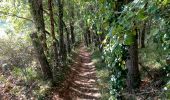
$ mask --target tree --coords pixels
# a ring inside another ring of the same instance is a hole
[[[70,27],[71,39],[72,44],[76,43],[75,42],[74,28],[74,4],[69,1],[70,2],[69,7],[70,5],[69,9],[70,7],[70,14],[69,15],[71,16],[69,24],[70,24]]]
[[[58,0],[58,13],[59,11],[58,19],[59,31],[60,41],[59,45],[60,43],[60,54],[62,61],[65,61],[66,57],[66,51],[64,38],[63,27],[63,8],[64,0]]]
[[[30,35],[30,36],[32,40],[32,42],[34,46],[35,50],[37,53],[37,57],[40,63],[42,72],[43,74],[43,78],[46,79],[50,79],[52,81],[53,80],[52,73],[51,68],[50,70],[49,63],[47,61],[46,57],[44,53],[44,50],[39,39],[37,35],[37,33],[34,33]]]
[[[55,84],[56,84],[58,80],[57,79],[56,74],[57,76],[56,72],[58,72],[60,68],[59,67],[59,63],[58,52],[57,41],[55,33],[54,20],[53,10],[52,3],[53,5],[52,1],[54,0],[48,0],[48,6],[50,14],[49,13],[50,17],[51,29],[52,42],[52,46],[53,48],[52,49],[54,50],[52,50],[54,54],[53,61],[52,60],[53,64],[53,67],[52,65],[53,69],[53,80]]]
[[[52,77],[52,72],[50,68],[49,63],[47,61],[47,57],[46,59],[45,52],[47,55],[47,51],[46,36],[45,27],[43,15],[43,9],[42,0],[29,0],[31,11],[31,15],[32,13],[33,20],[38,32],[32,34],[31,37],[35,48],[37,52],[39,63],[40,61],[41,68],[44,75],[44,78],[54,79]],[[37,36],[39,35],[40,37]],[[39,40],[40,38],[40,42]]]
[[[45,23],[44,22],[43,9],[42,0],[35,0],[37,1],[33,0],[29,0],[30,8],[31,8],[31,12],[35,26],[39,34],[38,35],[42,43],[43,48],[46,54],[47,54],[47,50],[46,37]]]
[[[127,79],[127,85],[129,92],[132,92],[132,90],[138,88],[140,84],[141,79],[140,78],[139,68],[138,63],[138,31],[137,29],[133,30],[135,28],[132,28],[136,26],[135,25],[130,29],[129,29],[131,33],[123,33],[129,35],[124,39],[131,38],[126,41],[130,43],[128,43],[124,42],[125,45],[127,45],[127,55],[126,55],[127,57],[125,66],[126,66],[128,70]],[[125,1],[127,2],[121,1],[117,1],[117,3],[115,4],[117,4],[116,8],[117,12],[122,12],[122,6],[126,4],[127,4],[133,0],[129,0],[131,1]],[[119,14],[115,17],[117,17],[117,19],[119,18],[120,15],[121,17],[121,14]],[[118,21],[119,21],[119,20],[116,20]],[[133,34],[134,33],[136,34]]]
[[[127,79],[127,85],[130,92],[132,92],[132,90],[138,88],[140,84],[141,79],[140,78],[139,68],[138,63],[138,48],[137,35],[133,37],[133,42],[128,48],[128,52],[126,62],[126,66],[128,70]]]
[[[128,70],[127,79],[127,85],[129,89],[129,91],[131,91],[136,88],[139,87],[140,82],[140,78],[138,62],[138,35],[138,30],[134,24],[136,24],[136,21],[133,21],[132,17],[129,17],[130,15],[135,16],[134,12],[129,10],[131,6],[131,2],[133,4],[132,0],[109,1],[108,1],[102,1],[104,0],[99,1],[94,1],[96,2],[88,1],[91,2],[86,4],[88,11],[85,11],[86,16],[86,21],[89,27],[92,27],[96,25],[97,33],[101,33],[99,34],[100,40],[104,42],[102,43],[106,45],[104,53],[106,50],[108,54],[113,53],[111,58],[110,60],[112,61],[105,61],[108,65],[108,66],[112,65],[118,69],[116,70],[122,71],[120,67],[117,63],[120,63],[121,61],[116,62],[118,58],[119,59],[126,62],[125,65]],[[86,44],[90,44],[91,40],[93,34],[92,34],[89,29],[91,28],[85,28],[86,31],[84,35]],[[125,45],[126,45],[127,51],[127,55],[122,53],[123,54],[118,54],[121,53],[117,51],[123,51],[121,52],[125,51],[121,49]],[[116,74],[115,70],[112,69],[111,73],[115,73]],[[120,58],[125,55],[127,59],[123,58],[124,59]],[[123,74],[122,76],[118,75],[116,76],[115,74],[115,77],[123,77]],[[117,82],[118,82],[122,79],[118,78],[117,78]],[[106,55],[107,60],[109,55]],[[99,6],[95,6],[96,3]],[[92,16],[95,14],[96,12],[96,16]],[[96,11],[95,7],[98,9]],[[126,15],[125,11],[126,12],[128,13]],[[136,9],[135,7],[133,10]],[[124,66],[123,63],[122,66]],[[131,25],[128,24],[130,23]]]

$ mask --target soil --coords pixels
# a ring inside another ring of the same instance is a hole
[[[95,67],[92,61],[91,60],[91,55],[86,48],[82,45],[81,45],[78,53],[74,60],[75,60],[73,65],[70,67],[71,69],[69,77],[64,83],[64,87],[61,89],[57,90],[54,89],[53,93],[52,100],[100,100],[101,95],[97,86],[97,82],[96,71]]]

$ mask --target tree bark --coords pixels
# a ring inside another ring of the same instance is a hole
[[[144,26],[141,34],[141,48],[145,48],[145,38],[146,26],[146,22],[144,22]]]
[[[74,20],[73,22],[74,18],[74,5],[70,3],[70,17],[71,15],[70,22],[70,27],[71,39],[71,43],[74,44],[75,42],[74,28]]]
[[[87,27],[86,30],[87,37],[88,45],[91,44],[91,33],[89,27]]]
[[[71,33],[67,32],[67,52],[70,53],[71,51],[71,43],[70,38],[70,34]]]
[[[46,41],[46,34],[44,21],[43,14],[43,9],[42,0],[29,0],[30,8],[33,19],[33,21],[37,30],[38,33],[34,33],[29,36],[32,38],[32,41],[35,49],[37,53],[37,57],[40,63],[40,64],[43,74],[44,79],[52,79],[53,81],[52,72],[50,68],[49,64],[45,55],[48,54],[47,46]]]
[[[53,11],[52,6],[52,0],[48,0],[48,5],[50,13],[50,17],[51,27],[51,33],[53,41],[53,45],[54,55],[56,57],[54,57],[57,64],[58,58],[58,53],[57,44],[57,40],[55,36],[55,32],[54,23]]]
[[[54,55],[53,64],[53,76],[54,84],[57,83],[57,78],[56,80],[57,76],[56,78],[57,74],[55,73],[59,72],[59,68],[58,59],[59,61],[58,56],[57,41],[56,37],[55,36],[54,20],[53,11],[52,4],[52,0],[48,0],[48,6],[50,14],[48,15],[50,15],[51,29],[51,33],[53,41],[53,49],[52,47]]]
[[[57,17],[59,17],[58,21],[59,25],[59,29],[60,39],[60,44],[59,42],[60,46],[60,54],[62,61],[65,61],[66,57],[66,50],[64,40],[63,27],[63,5],[64,1],[62,0],[58,0],[58,4],[59,16]]]
[[[145,39],[146,29],[147,25],[146,27],[147,21],[146,19],[144,22],[144,23],[141,35],[141,48],[145,48]],[[147,9],[148,3],[149,2],[147,2],[144,7],[145,11]]]
[[[140,83],[140,76],[138,64],[138,48],[137,37],[138,36],[134,37],[134,43],[131,45],[130,46],[128,49],[128,54],[126,62],[126,66],[128,70],[127,79],[127,84],[129,92],[130,92],[134,91],[132,90],[138,88]]]
[[[84,41],[87,47],[89,45],[88,42],[88,37],[86,31],[84,33]]]
[[[42,0],[29,0],[30,8],[31,8],[31,12],[33,19],[33,21],[38,32],[38,35],[42,44],[45,54],[47,54],[48,50],[47,51],[46,37],[45,24],[44,24],[43,9]]]
[[[30,35],[30,36],[32,40],[33,45],[37,54],[37,57],[41,66],[42,71],[43,75],[42,73],[44,79],[49,79],[53,80],[52,76],[52,72],[49,66],[49,63],[48,63],[45,55],[44,52],[43,48],[39,39],[38,38],[37,33],[34,33]]]
[[[64,28],[67,35],[67,40],[66,43],[67,41],[66,47],[67,45],[67,52],[70,53],[71,51],[71,42],[70,33],[64,21],[62,21],[63,25]]]

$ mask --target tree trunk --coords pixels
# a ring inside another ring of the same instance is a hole
[[[58,82],[57,77],[58,74],[56,73],[59,72],[60,68],[59,67],[58,61],[59,63],[58,59],[59,61],[58,56],[57,41],[56,37],[55,37],[54,22],[53,12],[52,5],[52,0],[48,0],[48,6],[50,14],[51,29],[51,33],[53,41],[53,49],[52,47],[54,55],[53,64],[53,78],[55,86],[57,82]]]
[[[74,20],[73,22],[74,18],[74,5],[72,4],[70,4],[70,17],[71,15],[70,22],[70,27],[71,37],[71,41],[73,45],[75,42],[74,28]]]
[[[52,81],[53,77],[52,79],[52,74],[51,70],[49,66],[49,62],[48,64],[46,57],[44,53],[44,51],[39,39],[38,38],[37,33],[34,33],[30,35],[30,36],[32,40],[33,45],[37,54],[37,57],[41,66],[41,67],[43,74],[42,74],[44,79],[51,79]]]
[[[53,41],[53,47],[55,58],[54,56],[55,59],[56,64],[58,60],[58,53],[57,44],[57,40],[55,36],[54,23],[53,11],[52,6],[52,0],[49,0],[48,2],[48,6],[50,14],[51,30],[51,33]]]
[[[75,42],[74,27],[73,24],[74,26],[73,20],[71,23],[70,21],[70,26],[71,38],[71,43],[74,44]]]
[[[91,44],[91,33],[89,27],[87,27],[86,30],[87,38],[88,44]]]
[[[48,50],[47,51],[46,37],[45,24],[44,24],[43,9],[42,0],[29,0],[29,2],[31,10],[31,15],[32,13],[34,23],[36,28],[38,32],[38,35],[42,44],[45,54],[47,54]]]
[[[71,52],[71,48],[70,44],[71,44],[70,38],[70,34],[71,33],[67,32],[67,52],[70,53]]]
[[[146,27],[147,21],[146,19],[144,22],[144,23],[141,35],[141,48],[145,48],[145,37],[146,29],[147,25]],[[145,11],[147,9],[148,3],[148,1],[144,7]]]
[[[138,48],[137,37],[138,36],[134,37],[134,43],[131,45],[130,46],[128,49],[128,56],[126,62],[126,66],[128,70],[127,79],[127,85],[130,93],[131,92],[133,91],[131,90],[138,88],[140,83],[140,77],[138,65]]]
[[[146,26],[146,22],[144,22],[144,26],[141,34],[141,48],[145,48],[145,38]]]
[[[63,27],[63,21],[62,23],[63,19],[63,6],[64,0],[58,0],[58,4],[59,16],[58,22],[59,24],[59,28],[60,40],[60,44],[59,42],[60,46],[60,56],[63,62],[64,60],[65,62],[66,56],[66,50],[64,40]]]
[[[86,31],[84,33],[84,41],[87,47],[89,45],[88,41],[88,37]]]
[[[50,68],[49,64],[45,55],[46,55],[48,51],[47,52],[46,36],[45,26],[44,22],[43,13],[43,9],[42,0],[29,0],[29,2],[31,10],[31,15],[32,13],[34,23],[36,28],[38,32],[39,33],[34,33],[29,36],[32,38],[32,41],[35,49],[37,53],[37,57],[40,63],[41,68],[43,73],[43,76],[46,80],[46,78],[48,79],[52,79],[52,72]],[[39,34],[39,38],[38,36]]]
[[[65,29],[65,31],[67,35],[67,41],[66,39],[67,43],[67,52],[70,53],[71,51],[71,42],[70,33],[64,21],[62,21],[63,23],[63,25]]]

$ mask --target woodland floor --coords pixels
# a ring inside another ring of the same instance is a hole
[[[97,84],[96,68],[95,67],[93,62],[92,61],[91,54],[83,44],[78,47],[79,48],[78,52],[74,54],[73,64],[69,66],[71,70],[67,73],[66,79],[59,88],[53,88],[49,90],[49,94],[46,94],[48,95],[44,97],[47,98],[42,100],[99,100],[101,99],[101,95],[99,91],[99,84]],[[153,71],[155,72],[150,72],[150,76],[154,76],[157,75],[153,73],[157,73],[160,77],[160,78],[157,76],[155,81],[152,82],[153,78],[152,80],[146,77],[142,80],[140,88],[134,95],[139,99],[136,100],[159,100],[159,98],[163,97],[167,97],[160,87],[162,87],[166,82],[164,83],[162,79],[163,78],[165,78],[166,74],[161,74],[162,72],[157,71],[159,72]],[[11,74],[10,74],[6,76],[5,83],[0,82],[0,100],[37,100],[37,98],[29,99],[31,96],[31,92],[22,92],[28,95],[27,99],[20,99],[18,98],[23,98],[22,94],[17,96],[12,94],[10,92],[14,87],[18,87],[18,90],[24,91],[33,90],[33,88],[37,88],[40,86],[37,86],[36,82],[31,82],[28,88],[23,89],[25,86],[22,80],[16,78]],[[122,94],[122,95],[128,98],[131,94],[126,93],[126,92]],[[0,74],[2,77],[1,71],[0,69]],[[168,99],[164,99],[162,100],[166,100]]]
[[[52,99],[55,100],[99,100],[101,96],[100,92],[99,94],[99,89],[97,87],[97,83],[96,70],[94,65],[92,61],[91,60],[91,55],[83,45],[81,45],[78,53],[74,60],[75,60],[74,64],[71,66],[71,70],[68,80],[67,79],[64,83],[64,88],[60,90],[54,89],[53,94],[53,95]]]
[[[69,72],[66,77],[66,79],[63,83],[61,87],[57,88],[52,88],[52,91],[50,88],[50,93],[48,97],[47,95],[45,100],[99,100],[101,96],[101,95],[97,86],[97,82],[96,71],[95,67],[92,61],[91,60],[91,54],[87,49],[87,48],[80,44],[79,49],[77,53],[76,52],[73,58],[74,62],[70,67],[71,70]],[[21,95],[16,96],[10,93],[10,92],[13,87],[17,87],[17,86],[16,82],[20,82],[20,80],[15,78],[14,78],[12,74],[10,74],[6,76],[6,81],[7,83],[2,84],[0,80],[0,100],[38,100],[34,97],[30,99],[28,97],[24,99]],[[23,85],[25,84],[21,85],[19,90],[22,90],[22,86],[25,86]],[[31,93],[27,93],[27,94],[32,95]],[[0,75],[2,75],[1,73],[1,69],[0,71]],[[38,86],[36,85],[34,86],[38,88]],[[30,84],[30,88],[32,85],[33,84]],[[31,97],[33,96],[28,96]],[[34,83],[33,81],[32,83]],[[32,87],[31,89],[33,89]]]

